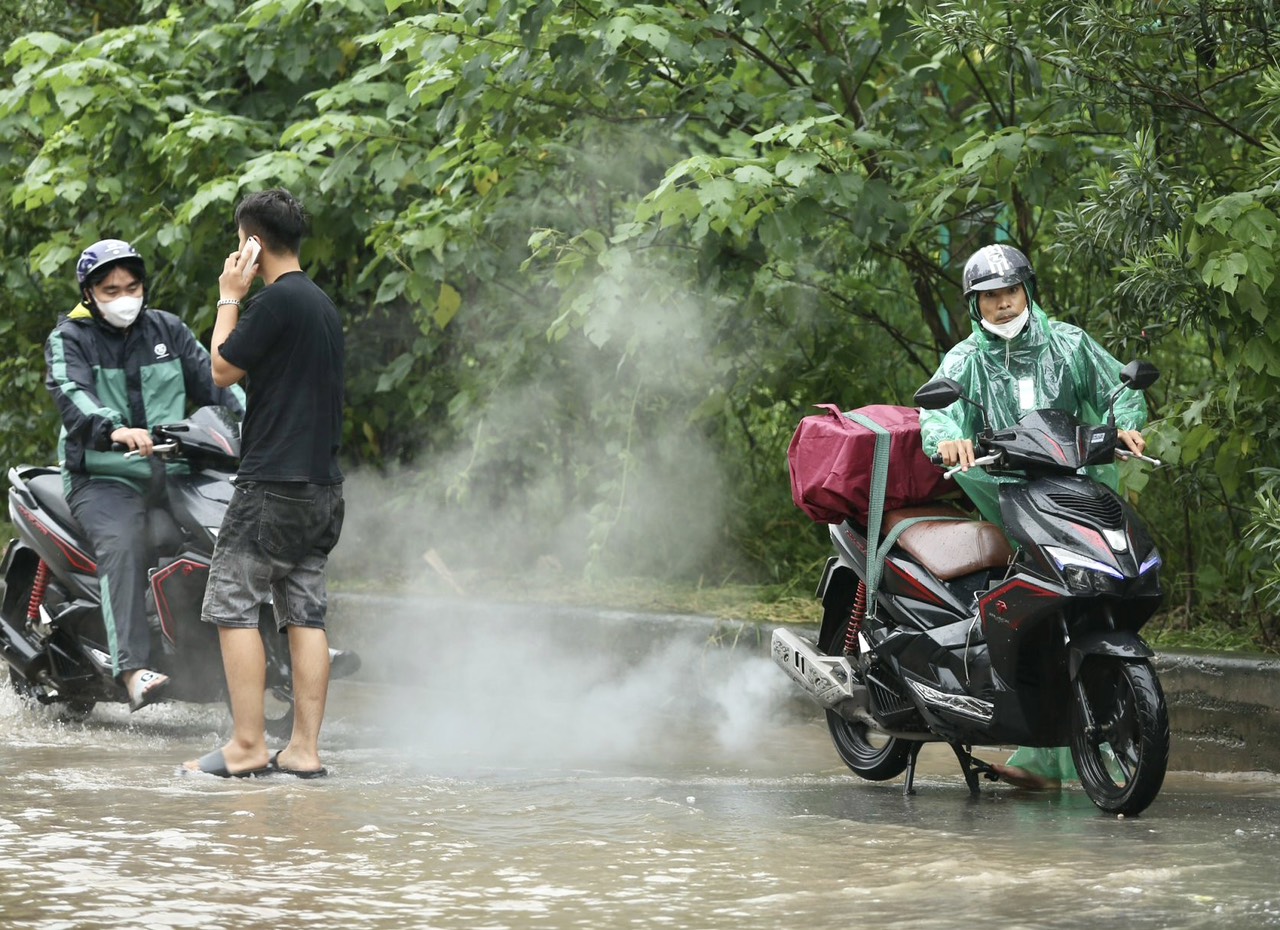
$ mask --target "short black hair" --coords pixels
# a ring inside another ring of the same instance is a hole
[[[111,273],[118,268],[124,268],[130,272],[145,285],[147,281],[145,264],[141,258],[129,257],[113,261],[105,262],[97,267],[87,275],[81,286],[83,290],[95,288]]]
[[[238,229],[243,229],[246,235],[257,236],[265,247],[272,251],[283,251],[296,256],[300,251],[301,241],[307,231],[308,217],[300,202],[283,188],[275,188],[254,193],[247,196],[236,206],[235,219]]]

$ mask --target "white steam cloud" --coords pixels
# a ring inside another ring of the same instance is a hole
[[[334,646],[353,646],[365,654],[365,673],[386,688],[379,718],[408,752],[436,763],[589,765],[606,761],[642,761],[682,743],[712,741],[722,752],[745,752],[763,738],[788,689],[786,680],[763,654],[711,646],[705,629],[634,632],[599,615],[562,623],[546,616],[534,624],[524,608],[494,605],[495,580],[533,576],[544,589],[558,577],[577,581],[588,571],[655,578],[696,577],[725,536],[726,490],[715,451],[702,437],[693,411],[717,389],[705,308],[621,260],[600,277],[581,332],[539,349],[555,360],[522,376],[494,372],[501,389],[467,419],[471,427],[456,450],[415,465],[415,474],[349,475],[346,527],[331,564],[338,581],[393,578],[438,599],[413,608],[392,606],[335,629]],[[544,338],[546,324],[522,329]]]
[[[710,627],[683,625],[677,617],[658,620],[587,612],[530,611],[508,605],[410,603],[371,609],[344,601],[334,637],[355,636],[368,671],[376,668],[380,698],[373,718],[386,732],[383,739],[424,764],[452,768],[519,766],[589,767],[606,763],[633,763],[714,749],[717,755],[744,755],[768,738],[791,694],[786,677],[754,646],[723,647],[709,640]]]

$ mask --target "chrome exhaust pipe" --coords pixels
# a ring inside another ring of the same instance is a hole
[[[785,628],[776,628],[772,634],[771,647],[773,660],[824,709],[833,710],[849,720],[865,719],[869,709],[868,693],[865,686],[856,682],[849,657],[823,655],[813,643]]]

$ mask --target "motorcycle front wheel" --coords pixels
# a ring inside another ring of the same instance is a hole
[[[1147,661],[1133,662],[1097,656],[1088,658],[1079,670],[1077,696],[1073,703],[1072,756],[1085,791],[1098,808],[1110,813],[1136,815],[1150,805],[1160,790],[1168,764],[1170,733],[1166,704],[1156,673]],[[1083,695],[1094,724],[1092,731],[1086,731],[1080,700]]]
[[[835,748],[842,761],[856,774],[867,780],[882,781],[897,777],[906,769],[909,757],[915,741],[875,734],[865,724],[851,722],[829,709],[826,713],[828,726]]]

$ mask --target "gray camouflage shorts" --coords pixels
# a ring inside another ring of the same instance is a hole
[[[200,619],[220,627],[257,628],[260,605],[272,601],[278,630],[290,625],[324,629],[327,606],[325,571],[328,555],[340,537],[345,510],[341,484],[325,485],[245,481],[238,483],[220,529],[212,560]]]

